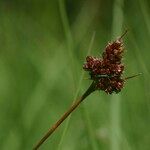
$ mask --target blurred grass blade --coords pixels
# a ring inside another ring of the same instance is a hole
[[[90,149],[94,150],[98,150],[98,146],[95,138],[95,133],[94,135],[95,131],[94,133],[92,126],[92,123],[87,110],[84,103],[83,104],[81,108],[83,117],[87,131],[88,134],[89,144],[91,148]]]
[[[60,11],[61,19],[62,20],[65,33],[67,42],[68,44],[69,53],[71,53],[71,52],[73,49],[73,42],[72,38],[73,40],[71,33],[69,25],[69,23],[66,11],[64,0],[59,0],[59,7]],[[57,149],[60,150],[62,146],[63,141],[68,129],[71,116],[71,114],[66,121],[66,122],[61,138]],[[79,82],[74,98],[75,99],[77,98],[81,85],[83,79],[84,73],[83,71],[82,71]],[[95,36],[95,32],[94,32],[91,40],[87,54],[89,54],[91,50],[94,40]],[[71,61],[72,59],[72,54],[70,54],[70,59]],[[70,65],[73,65],[73,62],[71,62],[72,64]],[[72,74],[74,74],[73,72]],[[75,80],[74,81],[75,83]]]
[[[144,20],[149,33],[150,36],[150,21],[149,8],[148,9],[149,4],[147,4],[145,0],[138,0],[140,5],[139,5],[141,9],[141,11],[143,15]]]
[[[110,144],[111,144],[110,147],[111,150],[119,150],[122,148],[120,147],[121,141],[121,116],[120,112],[121,106],[121,95],[117,94],[119,95],[112,95],[111,99],[110,108],[111,127]],[[123,16],[123,8],[124,0],[116,0],[114,1],[113,12],[112,29],[112,38],[116,38],[117,36],[122,34],[122,29],[124,17]]]
[[[121,139],[121,115],[120,117],[121,110],[120,112],[121,106],[121,95],[113,95],[111,98],[111,104],[110,102],[111,107],[110,111],[111,117],[110,115],[111,121],[111,142],[110,140],[111,144],[111,150],[120,150],[121,148],[120,149]]]
[[[56,149],[60,150],[62,146],[63,140],[67,132],[69,125],[72,114],[71,114],[66,121],[64,129],[59,143],[58,146],[58,148]],[[75,99],[77,99],[77,97],[79,93],[81,86],[84,76],[84,71],[82,71],[81,74],[78,85],[74,98]],[[95,33],[94,31],[90,42],[89,48],[87,52],[87,54],[88,56],[91,52],[92,47],[95,37]],[[74,101],[73,102],[74,104]]]
[[[73,81],[74,85],[74,90],[76,87],[76,81],[75,74],[76,74],[75,70],[75,66],[73,54],[74,45],[73,42],[73,38],[72,36],[70,27],[69,22],[67,15],[65,4],[65,0],[58,0],[60,14],[63,27],[66,40],[68,54],[68,58],[70,63],[69,62],[71,72],[72,72]]]

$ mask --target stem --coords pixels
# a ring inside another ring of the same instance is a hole
[[[70,115],[67,120],[63,131],[62,136],[61,135],[60,141],[58,145],[57,150],[61,150],[61,147],[65,136],[68,129],[69,124],[71,117],[71,115]],[[75,94],[74,99],[76,99],[79,92],[80,86],[81,88],[81,83],[83,79],[84,73],[83,69],[82,71],[78,85],[78,87]],[[95,33],[94,31],[89,45],[89,47],[86,55],[88,56],[90,54],[92,47],[95,37]],[[76,101],[73,101],[73,105],[74,103]]]
[[[128,30],[126,29],[124,33],[120,36],[119,40],[120,40],[127,34]]]
[[[36,145],[33,149],[33,150],[37,150],[46,140],[59,126],[59,124],[60,126],[62,122],[76,109],[83,100],[93,92],[95,91],[95,82],[92,82],[92,84],[90,86],[82,96],[76,101],[75,102],[68,110],[68,111],[65,112],[62,116],[46,133],[43,137]]]
[[[125,78],[124,80],[127,80],[138,76],[142,74],[143,73],[141,73],[131,76]]]

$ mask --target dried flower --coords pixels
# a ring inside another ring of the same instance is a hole
[[[124,66],[122,63],[122,57],[124,50],[122,39],[122,37],[126,34],[127,30],[122,36],[115,41],[111,43],[108,43],[103,53],[102,58],[95,57],[91,56],[87,56],[86,58],[86,62],[83,66],[83,69],[89,72],[90,76],[93,81],[89,87],[84,93],[84,94],[75,101],[72,105],[61,117],[45,134],[38,142],[33,149],[36,150],[44,143],[47,139],[61,124],[80,104],[84,99],[85,99],[92,93],[96,90],[102,90],[109,94],[116,92],[116,93],[120,92],[123,87],[125,80],[136,77],[137,76],[141,74],[138,74],[124,78],[122,78],[122,74],[124,70]]]
[[[122,77],[122,76],[124,69],[124,64],[122,64],[122,58],[124,50],[124,48],[122,38],[125,35],[126,31],[122,36],[113,42],[108,44],[105,49],[105,50],[102,55],[102,58],[97,57],[89,56],[86,57],[86,62],[83,66],[83,68],[84,70],[89,72],[91,80],[95,81],[97,90],[102,90],[109,94],[111,94],[114,92],[118,93],[119,92],[120,92],[123,87],[125,81]]]

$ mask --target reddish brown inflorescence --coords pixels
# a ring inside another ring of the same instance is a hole
[[[111,94],[114,92],[118,93],[119,92],[120,92],[123,87],[125,81],[122,77],[122,74],[124,70],[124,66],[122,63],[122,57],[124,50],[122,39],[122,38],[123,37],[119,38],[115,41],[111,43],[108,43],[108,44],[105,49],[105,50],[102,55],[102,58],[97,57],[89,56],[86,57],[86,62],[83,66],[83,68],[84,70],[89,72],[90,76],[91,79],[95,81],[97,90],[102,90],[106,92],[107,94]]]

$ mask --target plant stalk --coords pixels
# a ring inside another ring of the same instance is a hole
[[[138,76],[142,74],[143,73],[138,73],[138,74],[130,76],[125,78],[124,80],[127,80]]]
[[[60,126],[62,122],[76,109],[83,100],[93,92],[95,91],[95,82],[92,82],[92,84],[90,86],[81,97],[77,99],[74,103],[68,110],[69,111],[66,111],[58,121],[50,128],[42,138],[35,146],[33,149],[33,150],[37,150],[47,139],[59,126],[59,124]]]

